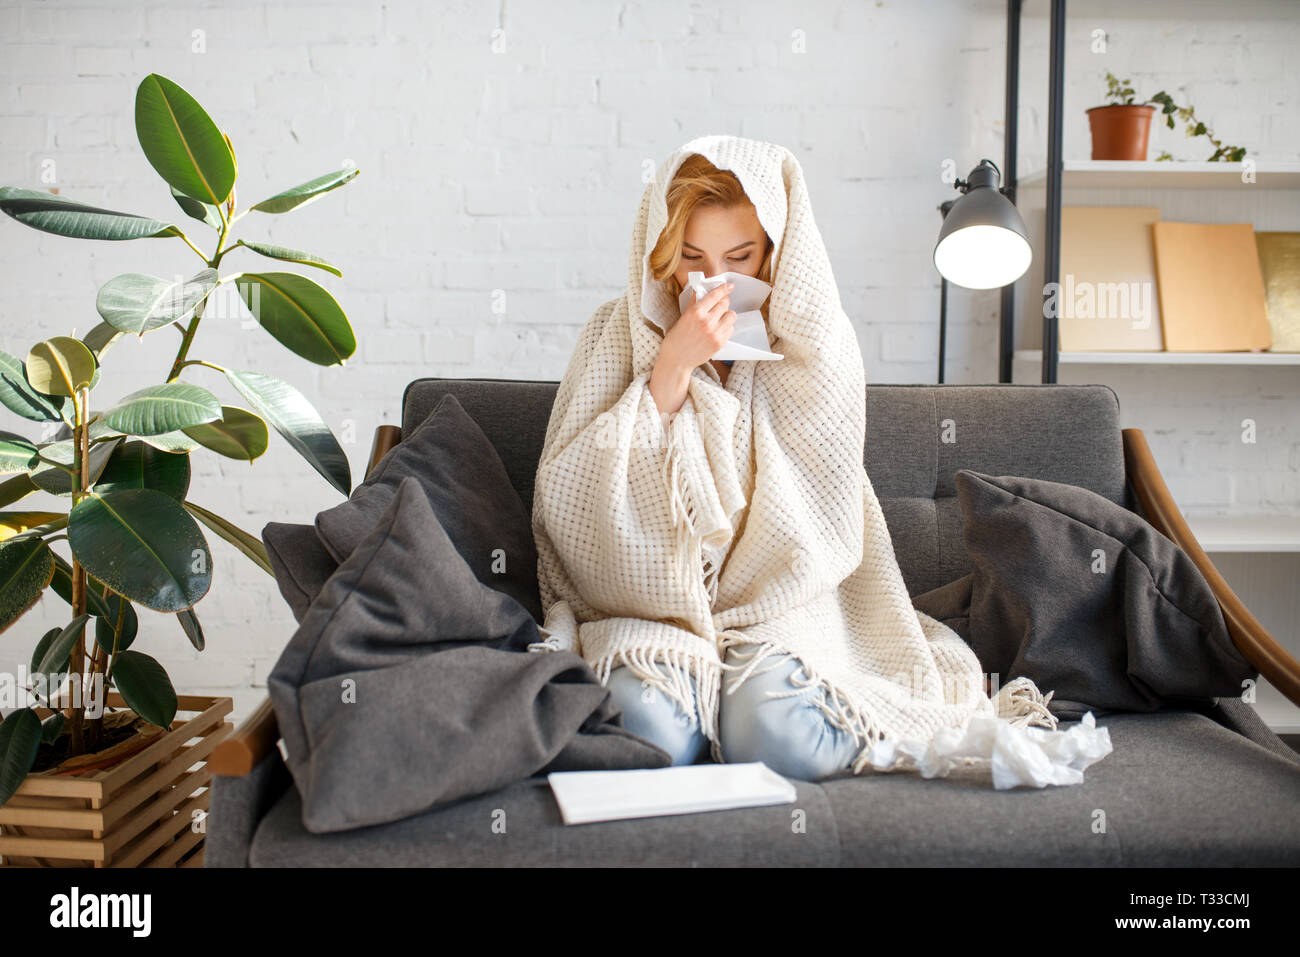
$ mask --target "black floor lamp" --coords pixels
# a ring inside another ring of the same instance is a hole
[[[1032,253],[1023,221],[1015,206],[1000,187],[1000,169],[990,160],[984,158],[965,180],[958,179],[954,185],[963,195],[938,206],[944,221],[933,253],[933,262],[941,277],[940,325],[938,383],[944,383],[947,291],[948,282],[970,289],[990,289],[1008,285],[1024,274],[1031,263]]]

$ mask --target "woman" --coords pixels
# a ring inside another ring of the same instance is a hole
[[[912,608],[883,516],[864,468],[865,373],[856,334],[842,307],[797,159],[782,146],[734,136],[705,136],[687,143],[665,162],[645,190],[633,228],[627,292],[599,307],[582,331],[554,402],[536,477],[533,516],[546,640],[529,648],[580,653],[610,689],[630,731],[662,747],[677,765],[697,761],[709,741],[714,762],[760,761],[788,777],[812,780],[840,771],[906,767],[907,752],[979,715],[1004,719],[1014,728],[1057,725],[1042,694],[1026,677],[1010,682],[990,700],[975,654],[953,630]],[[681,309],[677,298],[692,271],[754,275],[773,286],[762,310],[775,360],[711,361],[737,321],[724,286]]]
[[[693,270],[709,277],[731,272],[770,282],[773,244],[735,173],[717,168],[698,152],[682,161],[667,192],[668,221],[648,261],[655,280],[670,279],[671,295],[678,298]],[[800,663],[787,654],[734,695],[721,699],[719,716],[721,751],[728,762],[761,761],[788,777],[812,780],[846,767],[857,749],[852,733],[829,723],[824,712],[824,692],[794,686],[789,679]],[[666,334],[648,386],[661,414],[675,414],[684,402],[692,370],[707,362],[725,388],[733,361],[710,359],[728,340],[737,318],[728,298],[733,284],[723,285],[690,304]],[[608,684],[628,730],[657,744],[671,755],[674,764],[692,764],[703,754],[707,740],[694,713],[656,689],[625,665],[612,670]],[[735,646],[727,651],[725,662],[733,667],[746,659]],[[809,692],[820,696],[819,705],[808,700]],[[759,309],[767,319],[767,300]]]

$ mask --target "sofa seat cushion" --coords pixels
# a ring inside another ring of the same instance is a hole
[[[833,865],[838,858],[839,838],[826,796],[816,783],[796,782],[796,800],[793,804],[565,826],[546,778],[534,775],[493,793],[475,796],[398,822],[330,834],[312,834],[303,827],[300,795],[290,786],[262,820],[251,844],[250,865],[256,867],[449,867],[660,866],[789,867]],[[504,834],[494,830],[494,821],[504,821]]]
[[[1081,785],[995,792],[988,785],[988,773],[927,780],[910,773],[856,778],[846,774],[820,780],[833,807],[842,841],[844,866],[1084,866],[1119,867],[1222,866],[1300,866],[1300,830],[1294,812],[1300,796],[1300,760],[1290,760],[1192,710],[1168,710],[1145,714],[1114,714],[1096,720],[1109,730],[1115,751],[1089,768]],[[1062,731],[1078,722],[1060,722]]]
[[[290,786],[259,824],[249,857],[252,866],[1053,866],[1300,866],[1300,831],[1293,812],[1300,795],[1300,757],[1284,757],[1195,711],[1160,711],[1148,714],[1116,714],[1097,720],[1109,729],[1116,750],[1091,768],[1078,786],[992,791],[985,771],[926,780],[910,772],[835,776],[813,783],[795,780],[796,802],[785,805],[564,827],[545,777],[535,777],[398,822],[334,834],[315,835],[304,830],[298,789]],[[506,834],[494,833],[491,822],[504,811]],[[795,810],[804,810],[804,834],[795,829]],[[1105,832],[1093,832],[1100,811],[1105,813]]]

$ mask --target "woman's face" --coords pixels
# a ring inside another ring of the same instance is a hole
[[[685,227],[680,261],[675,276],[681,289],[686,287],[689,272],[700,271],[707,277],[730,271],[749,276],[756,276],[764,258],[768,239],[751,202],[725,209],[714,206],[698,206],[692,213]]]

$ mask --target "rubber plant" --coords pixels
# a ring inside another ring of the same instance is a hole
[[[33,767],[41,746],[68,734],[66,757],[96,752],[103,738],[102,692],[111,686],[144,721],[168,729],[177,711],[177,695],[159,661],[131,647],[140,626],[136,606],[173,616],[196,650],[204,649],[204,635],[193,606],[210,590],[212,562],[202,525],[272,574],[261,540],[190,499],[190,454],[200,449],[250,464],[268,449],[270,424],[319,474],[346,497],[352,488],[349,464],[339,442],[310,402],[293,385],[260,371],[225,368],[194,354],[197,333],[213,292],[230,281],[258,324],[287,349],[321,366],[340,365],[356,351],[355,334],[341,306],[326,289],[305,275],[281,271],[220,273],[230,252],[309,266],[341,276],[340,270],[316,255],[251,239],[230,240],[233,227],[249,212],[275,216],[306,205],[358,176],[355,166],[331,172],[236,211],[237,164],[231,140],[188,92],[164,76],[150,74],[135,93],[135,127],[144,156],[166,183],[179,210],[216,234],[210,255],[172,221],[100,208],[45,191],[0,187],[0,210],[27,227],[71,238],[110,241],[173,238],[189,247],[203,262],[193,275],[164,278],[137,272],[116,276],[100,288],[95,306],[102,321],[82,337],[58,336],[34,343],[23,359],[0,350],[0,402],[15,415],[42,426],[42,441],[0,432],[0,519],[0,630],[7,630],[50,588],[71,607],[71,621],[42,635],[33,652],[23,698],[53,712],[42,721],[32,707],[18,707],[0,723],[0,806],[9,799]],[[180,334],[176,355],[165,378],[95,408],[91,401],[107,351],[123,335],[163,334],[164,329]],[[37,489],[69,499],[67,513],[4,510]],[[190,376],[213,375],[244,398],[248,407],[227,404]],[[65,538],[71,556],[67,560],[50,546]],[[87,709],[88,696],[98,694],[101,706]]]

